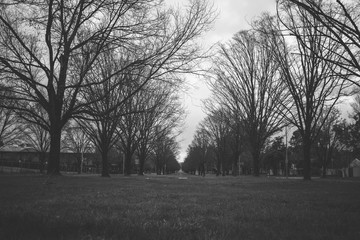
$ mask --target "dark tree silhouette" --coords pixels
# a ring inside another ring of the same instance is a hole
[[[278,2],[278,18],[281,23],[280,27],[274,28],[268,26],[268,32],[272,34],[274,54],[280,64],[282,77],[287,86],[289,94],[292,96],[292,103],[286,106],[289,114],[287,120],[298,129],[303,141],[304,173],[304,180],[311,180],[311,148],[329,114],[348,86],[346,80],[340,75],[336,74],[336,65],[331,63],[338,61],[340,56],[343,52],[338,43],[335,43],[327,38],[325,34],[318,34],[319,29],[324,29],[320,31],[328,32],[325,27],[319,24],[318,20],[302,9],[285,1]],[[275,29],[281,29],[282,26],[294,43],[291,48],[286,45],[284,35],[281,36]],[[320,55],[327,59],[333,61],[324,61],[318,57]]]
[[[214,78],[209,82],[214,96],[221,105],[225,107],[233,114],[238,116],[238,120],[245,126],[243,127],[253,159],[254,175],[259,176],[259,165],[260,153],[264,146],[266,140],[275,133],[280,130],[284,123],[284,115],[285,109],[283,103],[288,102],[288,95],[284,84],[280,79],[280,65],[276,60],[270,45],[269,37],[259,32],[251,31],[243,31],[236,34],[228,44],[220,45],[220,49],[218,54],[214,60]]]

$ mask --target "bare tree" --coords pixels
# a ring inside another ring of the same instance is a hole
[[[264,146],[266,140],[275,133],[280,130],[284,122],[284,114],[285,109],[282,103],[286,102],[288,97],[284,83],[280,79],[279,66],[269,45],[270,45],[269,39],[264,34],[254,31],[241,31],[234,36],[232,41],[221,46],[218,55],[214,58],[213,69],[214,78],[209,83],[215,99],[230,112],[238,117],[240,122],[244,124],[244,129],[253,159],[254,175],[259,176],[259,167],[260,153]]]
[[[22,134],[23,126],[22,128],[21,122],[14,112],[14,111],[0,107],[0,148],[4,146],[7,146],[15,143],[19,138]]]
[[[332,159],[334,151],[341,150],[342,146],[340,142],[340,134],[336,131],[334,131],[334,127],[340,125],[343,121],[341,117],[340,111],[336,108],[332,108],[332,109],[324,122],[322,127],[316,140],[317,153],[322,165],[322,176],[326,178],[326,171]],[[323,112],[326,114],[328,111]],[[319,122],[323,122],[321,119]],[[322,116],[325,117],[327,116]]]
[[[119,119],[117,126],[117,133],[119,140],[119,144],[120,148],[124,155],[125,167],[124,171],[125,175],[131,175],[131,161],[137,148],[139,143],[139,139],[140,131],[139,127],[141,116],[146,109],[144,109],[144,99],[146,102],[146,98],[142,98],[142,90],[135,95],[134,95],[123,104],[122,109],[124,113]]]
[[[0,27],[0,48],[3,53],[0,57],[0,80],[6,82],[12,86],[13,98],[19,103],[13,108],[26,114],[27,120],[38,124],[49,131],[51,139],[48,174],[59,174],[61,131],[65,124],[72,118],[82,114],[90,103],[80,97],[83,89],[95,83],[89,81],[88,75],[99,55],[110,48],[122,48],[137,49],[136,45],[148,44],[148,51],[134,57],[128,65],[147,64],[154,69],[153,73],[159,72],[160,66],[167,62],[178,60],[171,68],[189,67],[180,56],[187,57],[192,57],[196,55],[196,48],[191,46],[192,40],[197,37],[208,28],[214,17],[211,10],[205,1],[200,0],[192,2],[187,15],[182,15],[177,11],[161,11],[162,1],[139,0],[117,1],[110,0],[102,1],[91,0],[87,1],[28,1],[9,0],[1,2]],[[49,121],[47,122],[29,107],[28,103],[38,103],[47,113]],[[154,40],[145,42],[141,40],[150,36]],[[166,25],[166,32],[162,31]]]
[[[20,116],[20,121],[23,126],[22,129],[22,142],[30,146],[30,148],[38,152],[39,156],[39,166],[40,174],[44,172],[47,161],[47,155],[50,148],[50,136],[49,132],[39,125],[29,122],[24,119]],[[46,113],[38,104],[34,104],[32,108],[45,118],[46,118]]]
[[[8,108],[16,103],[12,100],[8,98],[11,94],[9,90],[6,86],[0,84],[0,102],[2,103],[0,107],[0,148],[4,146],[14,144],[19,139],[22,134],[23,128],[21,123],[21,119],[19,117],[16,112]]]
[[[299,7],[289,4],[286,1],[278,2],[278,18],[281,23],[293,40],[293,48],[290,50],[285,42],[285,38],[274,40],[273,48],[276,52],[277,59],[281,66],[281,71],[283,79],[293,100],[291,105],[287,105],[289,116],[288,121],[295,126],[299,131],[303,141],[304,167],[304,180],[311,180],[311,147],[324,123],[333,108],[348,86],[344,78],[336,73],[336,65],[331,63],[338,61],[342,51],[339,47],[339,44],[330,40],[325,34],[318,34],[320,28],[322,32],[327,32],[326,28],[319,23],[318,20]],[[317,56],[322,56],[330,61],[324,61]]]
[[[217,163],[217,171],[216,175],[218,176],[221,174],[225,176],[227,170],[226,158],[225,160],[226,152],[227,139],[229,132],[229,127],[226,123],[226,116],[223,110],[217,107],[210,102],[206,102],[205,105],[208,115],[203,121],[199,127],[204,128],[208,135],[211,140],[211,143],[214,147],[216,153]]]
[[[210,149],[210,142],[209,135],[206,129],[205,129],[201,127],[197,129],[195,133],[194,138],[190,146],[197,154],[197,168],[200,176],[205,176],[206,172],[206,165],[208,153]]]
[[[178,143],[176,140],[176,135],[174,135],[170,132],[168,131],[164,131],[160,126],[155,130],[159,133],[156,134],[157,137],[153,143],[152,149],[153,153],[154,161],[155,161],[156,173],[159,175],[163,174],[164,176],[166,173],[166,166],[168,162],[174,159],[176,159],[177,153],[178,155],[179,147]]]
[[[121,117],[126,114],[131,114],[123,108],[132,98],[135,91],[139,91],[140,80],[139,72],[140,70],[128,69],[118,72],[118,68],[122,68],[127,64],[130,53],[126,51],[121,54],[110,50],[105,53],[100,55],[89,75],[90,80],[99,84],[90,85],[85,89],[83,89],[82,96],[83,100],[91,103],[86,107],[86,111],[81,115],[77,116],[79,125],[88,136],[101,154],[102,162],[102,171],[101,175],[104,177],[109,177],[108,154],[111,149],[118,142],[119,137],[116,131]]]
[[[173,82],[157,82],[146,87],[140,96],[144,100],[142,101],[143,107],[142,106],[143,111],[139,113],[138,120],[139,120],[138,124],[137,147],[136,154],[139,160],[139,175],[143,174],[144,163],[148,159],[152,149],[154,139],[157,139],[157,134],[164,134],[162,133],[171,131],[176,132],[180,125],[181,126],[185,114],[177,96],[178,88]],[[162,126],[162,131],[156,131],[158,126]]]
[[[77,171],[80,175],[82,172],[82,170],[84,158],[84,153],[89,152],[91,152],[92,148],[92,144],[90,139],[86,133],[83,129],[79,124],[75,122],[74,124],[67,127],[63,138],[63,144],[62,149],[66,149],[71,151],[76,154],[77,164]]]
[[[313,29],[323,36],[323,39],[327,38],[327,41],[332,41],[338,48],[342,48],[341,54],[338,54],[338,59],[329,58],[325,55],[317,55],[322,59],[338,66],[343,70],[342,74],[346,77],[353,83],[360,87],[358,79],[360,76],[360,62],[358,56],[360,49],[360,31],[359,27],[360,23],[360,15],[358,14],[360,10],[360,3],[357,1],[348,1],[344,0],[328,1],[300,0],[282,0],[278,3],[282,4],[286,2],[297,4],[298,8],[306,12],[310,16],[315,19],[317,24],[322,27]],[[334,55],[339,52],[334,51]]]
[[[244,123],[240,120],[238,119],[242,119],[239,116],[239,112],[235,111],[227,111],[225,121],[226,119],[226,124],[229,126],[230,130],[228,138],[228,144],[230,148],[232,156],[232,172],[233,176],[237,175],[237,173],[240,174],[239,169],[238,163],[240,158],[241,153],[246,145],[245,143],[246,139],[245,138]]]

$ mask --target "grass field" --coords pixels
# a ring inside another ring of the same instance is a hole
[[[310,182],[299,180],[290,180],[261,177],[204,177],[190,176],[186,179],[180,179],[176,176],[143,176],[101,178],[97,176],[62,176],[49,179],[45,176],[31,175],[17,175],[1,174],[0,179],[0,239],[179,239],[342,239],[360,239],[360,181],[345,179],[317,179]]]

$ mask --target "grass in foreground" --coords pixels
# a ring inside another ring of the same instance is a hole
[[[0,175],[0,239],[318,239],[360,239],[360,181],[319,179],[308,182],[300,180],[282,180],[266,178],[243,177],[239,178],[227,177],[191,177],[187,178],[144,176],[102,178],[91,176],[69,176],[55,177],[46,182],[47,176],[22,175]]]

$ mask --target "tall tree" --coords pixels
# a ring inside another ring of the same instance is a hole
[[[203,127],[196,130],[193,141],[192,140],[191,146],[197,153],[198,164],[197,168],[199,173],[201,176],[205,176],[206,172],[206,165],[209,149],[210,151],[210,141],[209,136],[207,131]]]
[[[322,176],[326,178],[326,171],[332,159],[333,155],[336,150],[341,150],[341,146],[340,142],[341,136],[338,131],[334,131],[334,126],[335,128],[341,124],[342,120],[340,117],[340,112],[337,108],[333,108],[330,112],[322,127],[316,140],[317,142],[317,151],[319,159],[321,163],[322,171]],[[321,122],[323,121],[318,121]]]
[[[280,1],[277,6],[278,10],[278,18],[282,25],[276,29],[285,29],[293,41],[292,50],[286,45],[284,35],[280,41],[278,34],[276,38],[273,29],[269,29],[274,36],[273,47],[275,55],[281,66],[281,73],[284,81],[293,100],[291,104],[287,105],[289,116],[287,120],[298,129],[303,141],[304,173],[304,180],[311,180],[311,148],[329,114],[348,86],[344,78],[336,73],[336,66],[330,61],[324,61],[318,57],[320,55],[329,60],[337,61],[342,52],[338,44],[331,41],[322,34],[318,34],[318,29],[322,28],[325,33],[327,29],[319,23],[318,20],[299,7],[290,4],[286,1]]]
[[[47,155],[50,148],[50,136],[49,132],[40,126],[36,124],[27,122],[26,120],[22,119],[21,120],[21,121],[24,127],[23,128],[23,134],[22,141],[28,145],[39,154],[39,165],[40,173],[44,172],[47,160]],[[46,114],[44,110],[38,105],[35,104],[34,108],[38,112],[39,116],[41,113],[46,119]]]
[[[214,77],[210,84],[214,97],[231,112],[239,117],[239,121],[243,123],[253,160],[254,175],[259,176],[259,165],[260,153],[264,146],[266,140],[276,132],[280,130],[284,122],[284,114],[285,109],[283,104],[287,101],[288,96],[284,83],[280,81],[279,66],[270,47],[270,40],[263,34],[252,30],[238,32],[229,43],[220,45],[220,49],[218,54],[214,60]]]
[[[204,129],[208,136],[211,141],[211,145],[213,145],[216,153],[217,163],[217,171],[216,175],[219,176],[221,173],[224,177],[228,169],[226,155],[227,139],[229,132],[229,127],[226,123],[226,116],[223,110],[219,108],[217,108],[213,105],[211,105],[211,102],[207,102],[206,108],[207,108],[208,115],[203,121],[200,126],[200,128]]]
[[[177,130],[182,124],[184,117],[184,112],[178,98],[177,93],[179,89],[176,87],[176,83],[165,81],[155,82],[146,87],[146,89],[138,96],[143,99],[142,104],[143,111],[139,113],[138,132],[137,139],[138,143],[136,153],[139,160],[139,174],[142,175],[145,162],[148,158],[151,152],[154,141],[152,140],[157,139],[157,134],[162,134],[169,131],[176,132]],[[158,132],[157,129],[162,125],[162,132]]]
[[[131,68],[118,72],[119,68],[123,68],[127,63],[131,53],[124,51],[120,53],[110,49],[108,52],[100,55],[89,75],[92,82],[103,83],[101,84],[90,85],[82,92],[82,98],[91,104],[87,105],[86,112],[78,116],[78,122],[101,154],[102,170],[101,176],[105,177],[109,177],[109,171],[108,156],[109,152],[118,141],[119,137],[116,131],[121,118],[126,114],[132,114],[123,107],[132,99],[134,92],[139,91],[139,85],[141,85],[139,73],[142,69],[138,68]]]

